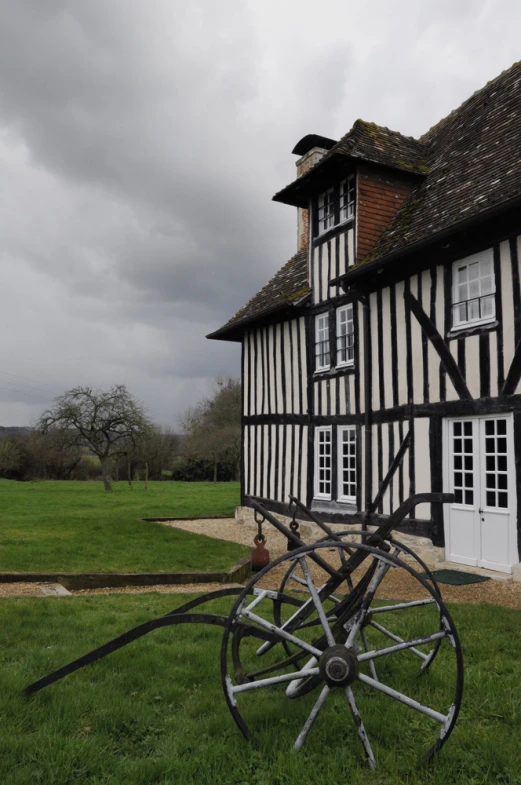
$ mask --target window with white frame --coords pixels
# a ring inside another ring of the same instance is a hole
[[[338,491],[337,496],[339,501],[356,502],[357,479],[356,464],[356,426],[338,426]]]
[[[331,426],[315,428],[315,498],[331,500],[332,478],[332,430]]]
[[[335,189],[332,188],[319,195],[318,202],[318,232],[320,235],[335,225]]]
[[[326,313],[318,314],[315,318],[315,371],[328,370],[330,366],[330,352],[329,329],[329,315],[327,311]]]
[[[340,224],[354,217],[355,207],[355,179],[353,174],[340,183]]]
[[[453,266],[453,280],[452,325],[453,329],[459,329],[465,326],[489,322],[495,320],[495,281],[492,249],[484,251],[457,262]]]
[[[354,364],[354,331],[353,308],[353,304],[349,304],[337,309],[336,314],[336,327],[337,357],[336,361],[337,367]]]
[[[318,235],[325,233],[330,229],[354,218],[355,212],[355,175],[351,175],[332,188],[331,188],[319,195],[318,199],[317,222],[317,227]]]

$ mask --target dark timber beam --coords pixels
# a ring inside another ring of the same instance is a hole
[[[411,292],[406,290],[404,293],[405,304],[415,316],[425,334],[440,358],[440,360],[448,375],[460,399],[465,399],[472,400],[472,396],[460,371],[449,349],[433,323],[426,314],[419,303]]]
[[[384,479],[383,480],[377,495],[369,507],[367,512],[368,516],[376,510],[388,487],[396,471],[402,462],[404,456],[410,444],[411,438],[411,430],[409,430],[403,440],[401,445],[392,462]]]
[[[508,373],[500,393],[501,396],[509,396],[514,394],[521,377],[521,339],[517,345],[512,362],[509,369]]]

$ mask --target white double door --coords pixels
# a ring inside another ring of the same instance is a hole
[[[444,488],[455,495],[455,503],[445,506],[446,559],[458,563],[511,573],[512,564],[517,563],[516,504],[515,469],[513,437],[513,418],[511,414],[479,417],[449,419],[445,421],[444,448]]]

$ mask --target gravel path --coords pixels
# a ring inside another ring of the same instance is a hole
[[[494,579],[483,582],[462,586],[452,586],[444,584],[440,586],[444,600],[448,602],[454,602],[499,605],[515,609],[521,609],[521,583]],[[173,520],[165,523],[168,525],[209,536],[253,546],[253,538],[257,531],[255,524],[239,523],[234,519],[210,519],[206,520],[188,521]],[[420,584],[403,570],[391,570],[386,577],[384,584],[378,594],[381,598],[406,600],[419,599],[424,595]],[[286,538],[265,524],[265,532],[267,536],[267,546],[272,560],[286,551]],[[283,576],[284,572],[283,568],[275,568],[271,574],[273,579],[269,586],[264,582],[265,588],[279,588],[276,584]],[[319,576],[315,569],[314,579],[319,580],[324,577],[325,573]],[[331,558],[335,556],[333,551]]]

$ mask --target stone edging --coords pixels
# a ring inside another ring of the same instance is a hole
[[[46,582],[59,583],[69,590],[137,586],[213,583],[242,583],[250,577],[251,571],[251,556],[247,555],[237,562],[229,571],[213,572],[167,572],[145,573],[105,573],[23,572],[0,572],[0,583],[9,583],[24,582],[31,583]]]

